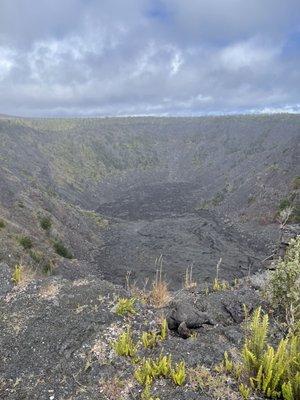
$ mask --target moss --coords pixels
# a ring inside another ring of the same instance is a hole
[[[3,219],[0,219],[0,229],[3,229],[6,225]]]

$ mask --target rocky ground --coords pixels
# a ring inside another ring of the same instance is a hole
[[[202,387],[197,380],[198,372],[200,377],[223,359],[224,351],[228,351],[233,357],[237,357],[237,352],[244,339],[244,330],[243,325],[244,315],[243,304],[247,305],[249,312],[262,303],[258,289],[263,285],[264,277],[257,274],[246,281],[242,281],[235,287],[224,291],[207,293],[199,288],[192,291],[184,290],[173,293],[171,302],[163,308],[154,308],[138,300],[135,306],[136,314],[127,316],[117,316],[115,307],[119,298],[130,295],[122,288],[93,277],[71,280],[55,277],[34,280],[17,286],[12,286],[9,268],[2,264],[0,271],[1,280],[0,315],[1,342],[0,353],[0,398],[13,400],[28,399],[48,400],[53,399],[115,399],[139,399],[142,388],[134,378],[134,371],[137,366],[130,357],[119,357],[112,347],[112,343],[129,324],[132,330],[134,339],[138,343],[143,331],[158,330],[161,319],[166,316],[170,327],[167,340],[160,342],[155,349],[146,349],[140,344],[138,350],[138,357],[156,357],[162,354],[171,354],[174,362],[185,360],[188,378],[185,385],[178,387],[168,379],[160,379],[153,385],[153,393],[161,399],[213,399],[217,398],[240,399],[234,382],[228,377],[216,380],[216,387]],[[193,336],[184,340],[177,331],[178,325],[184,322],[190,328]],[[222,397],[216,397],[218,391]]]

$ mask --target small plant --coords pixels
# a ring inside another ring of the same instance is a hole
[[[142,343],[145,348],[154,348],[159,342],[160,341],[166,340],[168,335],[168,325],[166,319],[163,319],[161,323],[160,332],[156,332],[152,331],[148,332],[143,332],[142,335],[141,339]]]
[[[197,283],[193,278],[193,271],[192,266],[186,269],[185,274],[183,286],[185,289],[189,290],[193,289],[197,287]]]
[[[233,369],[234,369],[234,365],[232,361],[232,360],[229,359],[228,354],[225,350],[223,364],[223,368],[226,373],[232,373]]]
[[[176,385],[181,386],[183,385],[186,379],[185,365],[184,361],[179,362],[181,363],[176,364],[175,368],[171,370],[171,376],[173,381]]]
[[[143,359],[143,360],[140,366],[135,370],[134,375],[134,376],[137,381],[137,382],[146,387],[151,385],[153,381],[153,379],[157,376],[157,372],[153,360],[149,359]]]
[[[40,225],[43,230],[48,231],[50,230],[52,226],[52,222],[50,217],[45,216],[40,219]]]
[[[243,399],[244,400],[248,400],[250,398],[251,390],[250,388],[242,383],[239,386],[239,391]]]
[[[215,278],[212,286],[212,290],[215,292],[222,291],[229,289],[229,285],[227,281],[223,281],[219,279],[219,270],[222,260],[222,258],[221,257],[217,264],[216,271],[216,278]]]
[[[153,397],[151,393],[151,389],[150,385],[146,385],[143,391],[142,392],[141,396],[141,400],[161,400],[157,397]]]
[[[51,275],[53,272],[53,262],[50,260],[44,260],[44,262],[42,264],[42,270],[45,275]]]
[[[41,251],[30,250],[29,254],[32,259],[37,263],[40,263],[42,261],[43,257],[43,253],[39,252]]]
[[[27,236],[22,235],[22,236],[19,237],[18,241],[21,246],[25,249],[28,250],[26,249],[31,249],[33,246],[32,240]]]
[[[12,275],[12,280],[15,285],[18,285],[22,280],[22,272],[23,268],[22,265],[18,264],[16,265],[15,266]]]
[[[142,343],[145,348],[153,348],[156,346],[160,339],[160,336],[155,332],[143,332],[141,338]]]
[[[132,333],[129,327],[126,332],[123,332],[117,340],[113,342],[112,346],[116,352],[119,356],[134,357],[136,353],[137,349],[132,337]]]
[[[0,219],[0,229],[3,229],[6,225],[3,219]]]
[[[72,253],[68,250],[62,242],[62,241],[57,239],[57,240],[54,241],[53,246],[53,247],[57,254],[65,258],[72,259],[73,257]]]
[[[266,347],[269,322],[268,314],[261,316],[261,306],[254,311],[252,319],[250,323],[249,330],[249,336],[246,340],[243,348],[242,355],[244,363],[248,371],[252,374],[257,373],[260,366],[263,355]]]
[[[119,298],[115,308],[115,311],[117,315],[122,316],[130,314],[136,314],[136,311],[134,306],[135,304],[136,299],[134,298]]]
[[[156,271],[156,275],[155,280],[152,285],[152,288],[149,294],[149,297],[150,301],[154,307],[159,308],[164,306],[169,302],[171,295],[170,297],[170,292],[169,292],[167,283],[163,280],[162,275],[162,268],[163,262],[162,255],[155,261],[155,265],[159,267]]]
[[[168,324],[166,319],[164,318],[161,324],[161,328],[160,335],[161,340],[166,340],[168,336]]]

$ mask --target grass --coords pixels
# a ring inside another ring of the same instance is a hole
[[[18,240],[19,244],[26,250],[31,249],[33,247],[33,243],[31,239],[27,236],[23,235],[18,238]]]
[[[193,270],[192,266],[186,269],[184,278],[183,287],[188,290],[191,290],[196,288],[197,287],[197,283],[193,278]]]
[[[3,229],[6,225],[3,219],[0,219],[0,229]]]
[[[72,259],[73,257],[72,253],[70,252],[62,242],[61,240],[57,239],[56,239],[53,244],[53,247],[56,253],[62,257],[69,259]]]
[[[50,230],[52,226],[52,222],[50,217],[45,216],[40,219],[40,226],[43,230],[48,231]]]

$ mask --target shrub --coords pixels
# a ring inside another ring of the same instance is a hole
[[[28,250],[26,249],[31,249],[33,246],[32,240],[27,236],[22,236],[20,237],[19,237],[18,241],[21,246],[25,249]]]
[[[269,273],[267,293],[273,306],[282,312],[284,312],[288,322],[291,316],[289,311],[294,310],[296,319],[299,319],[300,315],[300,235],[296,238],[291,240],[283,260],[279,260],[275,270]]]
[[[41,228],[47,231],[49,231],[50,230],[52,226],[52,222],[50,217],[45,216],[40,219],[40,224]]]
[[[3,219],[0,219],[0,229],[1,229],[5,227],[5,223]]]
[[[130,314],[136,314],[136,311],[134,306],[136,299],[134,298],[120,298],[117,303],[115,311],[117,315],[122,316]]]
[[[72,253],[68,250],[62,242],[61,240],[55,240],[53,244],[54,249],[58,255],[59,255],[65,258],[72,259],[73,257]]]
[[[132,333],[130,329],[128,327],[127,331],[123,332],[117,340],[113,342],[112,346],[118,355],[121,356],[131,357],[135,356],[137,349],[132,337]]]

